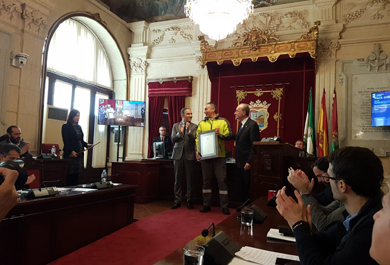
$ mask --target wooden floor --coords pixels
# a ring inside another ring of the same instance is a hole
[[[163,201],[156,201],[151,203],[143,204],[135,204],[134,207],[134,219],[139,219],[137,220],[147,217],[152,216],[161,212],[168,210],[173,204],[173,202]]]

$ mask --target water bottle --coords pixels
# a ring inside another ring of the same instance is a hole
[[[107,180],[107,173],[105,169],[104,169],[101,174],[101,183],[105,183]]]
[[[51,149],[51,154],[54,158],[56,155],[56,148],[54,144]]]

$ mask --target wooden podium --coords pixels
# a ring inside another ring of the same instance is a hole
[[[311,166],[316,159],[315,157],[306,157],[306,151],[299,149],[289,144],[281,143],[277,141],[273,141],[271,142],[253,142],[257,149],[257,155],[253,158],[251,168],[251,200],[253,201],[262,196],[268,196],[268,190],[278,190],[285,186],[287,187],[287,192],[289,195],[293,195],[293,187],[287,180],[289,166],[290,167],[303,170],[310,178],[314,176]]]

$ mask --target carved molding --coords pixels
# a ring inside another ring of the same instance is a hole
[[[22,13],[22,17],[25,21],[25,29],[29,30],[36,33],[41,33],[47,26],[47,22],[46,18],[43,17],[41,12],[42,11],[29,8],[26,4],[22,4],[21,6],[23,11]]]
[[[343,86],[344,86],[344,75],[340,74],[339,75],[339,84]]]
[[[21,17],[22,13],[22,9],[20,4],[15,4],[14,1],[6,0],[0,0],[0,19],[6,20],[7,21],[14,22],[14,19],[19,18]]]
[[[349,23],[356,20],[360,19],[363,14],[370,10],[376,13],[370,16],[371,20],[380,20],[389,15],[389,13],[387,12],[382,12],[380,11],[385,11],[386,7],[390,4],[390,0],[371,0],[366,3],[360,6],[357,10],[347,13],[343,15],[343,22],[345,23]],[[348,9],[355,9],[355,4],[351,3],[345,7]]]
[[[326,39],[319,39],[318,45],[317,56],[318,59],[335,59],[336,57],[336,52],[340,47],[340,42],[339,44],[338,40],[333,40],[325,38]]]
[[[89,15],[95,20],[106,26],[107,26],[107,24],[101,17],[99,13],[84,12],[87,13]]]
[[[365,58],[359,58],[356,60],[359,65],[362,66],[366,67],[368,71],[373,71],[373,70],[377,72],[380,71],[387,71],[387,70],[390,65],[390,58],[389,54],[386,54],[382,51],[380,43],[376,43],[375,45],[374,43],[374,48],[370,55],[369,55]]]
[[[238,39],[234,41],[231,47],[245,47],[249,48],[253,50],[256,50],[260,44],[267,44],[270,42],[275,42],[279,41],[279,37],[276,34],[268,32],[268,30],[263,31],[256,27],[247,32],[244,32]]]
[[[261,7],[266,7],[271,6],[277,3],[279,1],[277,0],[253,0],[252,2],[254,6],[254,8]]]
[[[152,34],[158,34],[159,36],[152,41],[153,46],[154,45],[158,45],[162,43],[167,36],[169,36],[168,39],[169,37],[168,43],[173,44],[171,43],[176,43],[176,37],[178,33],[186,42],[191,42],[193,39],[192,32],[189,34],[185,32],[194,30],[192,25],[188,26],[180,27],[174,26],[170,27],[163,30],[159,29],[154,29],[152,30]]]
[[[310,27],[310,23],[307,19],[309,16],[309,10],[302,10],[303,11],[278,12],[278,11],[267,13],[260,13],[248,19],[244,25],[240,25],[238,31],[237,29],[237,34],[240,35],[245,31],[256,27],[264,31],[266,30],[271,33],[275,33],[279,31],[307,29]]]
[[[197,56],[195,57],[196,63],[199,67],[200,70],[202,67],[202,56]]]
[[[142,74],[144,74],[147,66],[148,65],[146,61],[147,60],[142,60],[142,59],[138,57],[138,58],[134,60],[130,59],[130,65],[131,69],[135,71],[135,73]]]
[[[209,62],[216,62],[220,65],[226,60],[231,60],[234,66],[240,65],[243,59],[250,59],[254,62],[258,60],[259,57],[267,57],[270,62],[274,62],[278,59],[280,55],[289,55],[290,58],[294,58],[297,53],[309,53],[312,58],[316,59],[317,44],[319,33],[319,29],[320,21],[316,21],[310,29],[297,40],[279,42],[277,41],[270,43],[267,36],[267,42],[261,38],[262,34],[252,35],[253,30],[242,35],[247,37],[246,38],[240,37],[232,43],[236,46],[223,49],[218,49],[214,46],[212,46],[205,40],[204,36],[199,36],[200,44],[200,49],[202,53],[202,62],[203,67]]]

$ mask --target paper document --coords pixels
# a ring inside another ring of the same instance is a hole
[[[295,237],[289,236],[284,236],[283,234],[279,233],[279,231],[280,230],[271,228],[269,232],[267,233],[267,237],[286,241],[292,242],[296,242]]]
[[[295,255],[292,255],[275,252],[260,249],[249,247],[245,246],[247,247],[242,247],[241,250],[235,253],[235,256],[245,260],[253,262],[257,264],[266,265],[275,265],[277,258],[280,258],[295,261],[299,261],[299,257]],[[240,265],[240,264],[244,265],[246,263],[243,263],[238,259],[234,259],[228,264],[231,265]]]
[[[96,191],[96,189],[84,188],[74,188],[73,191],[86,192]]]

